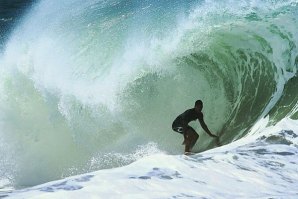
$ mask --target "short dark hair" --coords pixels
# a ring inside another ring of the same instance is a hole
[[[200,100],[198,100],[195,102],[195,106],[200,105],[202,106],[203,104],[204,103]]]

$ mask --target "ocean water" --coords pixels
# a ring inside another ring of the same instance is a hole
[[[144,181],[138,173],[148,163],[153,172],[158,173],[160,168],[154,164],[161,159],[174,159],[173,165],[190,164],[199,171],[204,170],[206,175],[197,174],[193,177],[211,185],[201,194],[193,193],[188,196],[215,198],[213,185],[224,189],[227,180],[251,197],[298,197],[294,187],[298,185],[297,167],[298,105],[298,78],[297,74],[298,58],[298,0],[278,1],[252,0],[196,1],[165,0],[161,1],[77,0],[42,0],[25,4],[22,8],[24,15],[17,17],[0,17],[3,23],[16,18],[16,22],[5,26],[0,53],[0,189],[3,194],[30,187],[43,183],[93,171],[107,169],[107,173],[114,172],[113,168],[130,164],[139,165],[134,177]],[[180,155],[183,151],[182,136],[171,130],[172,121],[185,110],[192,107],[198,98],[204,102],[204,118],[210,130],[220,136],[219,143],[205,134],[197,122],[190,123],[201,136],[193,151],[204,153],[188,158]],[[151,198],[171,198],[188,197],[175,192],[181,184],[167,182],[173,192],[168,196],[159,192]],[[230,176],[215,175],[213,180],[220,179],[217,185],[207,177],[216,171],[230,169]],[[250,184],[256,182],[267,183],[260,195],[254,195],[256,186]],[[187,168],[173,169],[171,164],[166,164],[163,171],[187,173]],[[230,198],[236,197],[221,189],[218,193]],[[282,184],[292,187],[291,191],[281,188]],[[185,184],[190,178],[180,178]],[[236,180],[248,183],[237,185]],[[249,176],[246,171],[255,172]],[[136,186],[134,182],[126,186]],[[123,169],[130,172],[129,166]],[[110,175],[117,177],[117,172]],[[159,154],[167,154],[160,158]]]

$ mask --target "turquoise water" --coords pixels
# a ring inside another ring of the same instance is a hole
[[[0,162],[0,177],[16,188],[30,186],[71,175],[101,169],[125,165],[142,157],[160,151],[164,151],[170,154],[180,154],[183,150],[181,136],[172,132],[171,125],[176,116],[194,105],[195,100],[202,99],[204,103],[203,113],[207,124],[211,131],[219,135],[221,144],[228,144],[246,135],[258,120],[269,115],[272,125],[286,117],[297,119],[297,93],[298,79],[297,75],[298,55],[297,51],[298,37],[298,1],[290,1],[123,1],[77,0],[69,1],[43,0],[34,4],[6,40],[0,55],[0,153],[3,158]],[[194,148],[198,151],[204,151],[216,146],[212,139],[205,134],[197,122],[192,123],[200,135],[200,140]]]

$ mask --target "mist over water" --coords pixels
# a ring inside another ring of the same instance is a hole
[[[297,99],[296,95],[298,55],[296,46],[298,37],[297,1],[272,2],[262,1],[148,1],[68,1],[44,0],[35,4],[22,21],[12,32],[0,56],[0,153],[4,161],[0,161],[0,179],[9,179],[15,187],[30,186],[62,177],[99,169],[115,167],[127,164],[149,154],[160,152],[179,155],[183,149],[181,135],[172,132],[171,125],[176,116],[194,105],[195,100],[202,99],[204,103],[204,119],[211,131],[221,136],[220,140],[223,145],[244,137],[259,119],[269,114],[273,124],[287,116],[297,119]],[[200,133],[200,139],[196,146],[196,150],[203,151],[217,146],[203,131],[197,121],[191,124]]]

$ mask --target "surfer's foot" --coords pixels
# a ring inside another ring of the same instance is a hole
[[[184,152],[184,155],[191,155],[193,153],[189,152]]]

